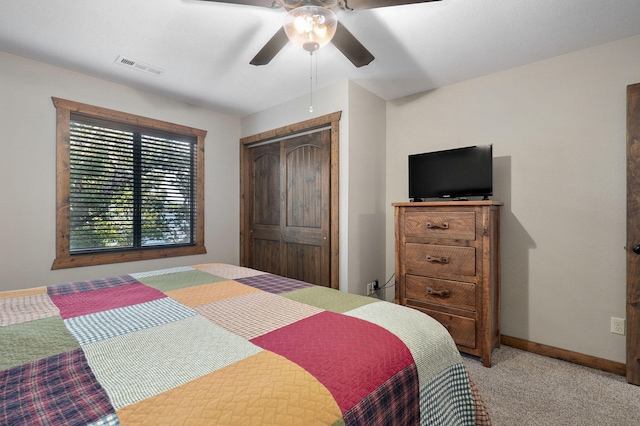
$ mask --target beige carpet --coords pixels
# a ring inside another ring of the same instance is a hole
[[[471,356],[463,355],[464,360],[470,374],[479,389],[492,421],[493,426],[600,425],[625,426],[640,426],[640,387],[628,384],[624,377],[519,350],[503,345],[493,352],[492,368],[484,368],[479,359]]]

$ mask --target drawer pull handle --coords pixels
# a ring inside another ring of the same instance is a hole
[[[428,287],[427,290],[427,294],[435,296],[439,296],[444,298],[448,298],[450,295],[450,291],[448,290],[436,290],[430,287]]]
[[[443,222],[439,224],[428,222],[427,221],[426,226],[429,229],[449,229],[449,223],[447,222]]]
[[[429,255],[427,255],[427,261],[430,262],[435,263],[448,264],[449,262],[449,258],[445,256],[438,257]]]

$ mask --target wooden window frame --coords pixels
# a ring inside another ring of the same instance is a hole
[[[56,184],[56,256],[51,269],[58,269],[154,259],[201,254],[207,253],[204,243],[204,141],[207,131],[95,106],[52,97],[56,112],[56,169],[57,173]],[[72,111],[86,115],[137,126],[191,136],[196,138],[197,159],[196,164],[197,171],[196,188],[196,216],[195,245],[166,248],[150,248],[87,254],[70,254],[70,170],[69,166],[70,138],[70,117]]]

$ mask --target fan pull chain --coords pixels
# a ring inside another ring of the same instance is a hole
[[[309,112],[312,113],[313,111],[313,54],[314,53],[310,52],[310,101]]]

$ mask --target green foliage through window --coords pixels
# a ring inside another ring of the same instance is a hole
[[[123,249],[172,246],[193,244],[195,236],[195,222],[196,138],[114,123],[72,112],[70,124],[70,176],[69,206],[70,232],[69,237],[71,253],[81,253]]]

